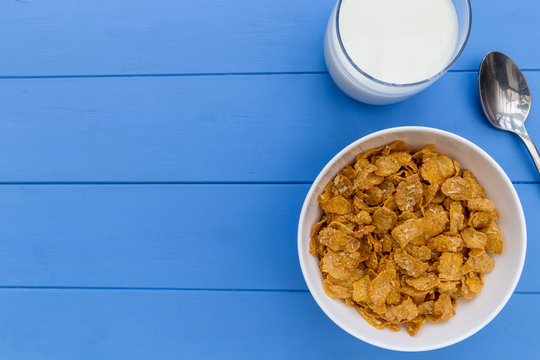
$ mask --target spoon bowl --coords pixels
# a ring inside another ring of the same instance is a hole
[[[481,101],[484,113],[492,125],[497,128],[515,133],[521,138],[527,147],[540,174],[540,155],[525,127],[525,123],[530,111],[532,98],[528,84],[523,74],[515,63],[507,56],[499,52],[490,52],[484,58],[481,64],[479,72],[479,89]]]

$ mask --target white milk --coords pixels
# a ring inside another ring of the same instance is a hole
[[[467,42],[471,24],[470,0],[342,0],[337,3],[329,21],[325,38],[325,58],[329,73],[338,86],[347,94],[357,100],[373,104],[388,104],[403,100],[423,90],[437,80],[460,55]]]
[[[343,45],[351,60],[362,70],[374,78],[390,83],[403,84],[418,82],[434,76],[450,63],[455,52],[458,36],[458,21],[452,0],[343,0],[339,15],[339,29]]]

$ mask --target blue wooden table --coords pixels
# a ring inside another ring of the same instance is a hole
[[[323,33],[334,0],[184,0],[52,1],[2,1],[0,5],[0,322],[0,359],[254,359],[301,358],[454,359],[458,357],[508,358],[519,354],[524,359],[538,358],[540,350],[540,276],[540,178],[518,137],[491,128],[483,117],[477,94],[477,69],[484,54],[494,49],[507,53],[524,69],[534,96],[528,132],[540,143],[540,20],[540,1],[473,0],[473,30],[467,49],[454,68],[431,88],[403,103],[376,108],[352,101],[338,90],[327,75],[322,52]],[[296,255],[296,228],[301,204],[315,175],[339,149],[369,132],[400,125],[426,125],[448,130],[474,141],[494,157],[510,176],[521,198],[528,223],[529,243],[524,273],[512,299],[496,319],[472,338],[445,349],[422,354],[402,354],[375,348],[348,335],[331,322],[316,305],[303,281]]]

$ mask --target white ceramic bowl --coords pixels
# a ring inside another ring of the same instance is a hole
[[[307,195],[300,216],[298,232],[298,251],[301,268],[308,287],[316,302],[329,318],[344,330],[357,338],[373,345],[388,349],[402,351],[423,351],[445,347],[465,339],[474,334],[490,322],[503,308],[512,294],[519,280],[524,263],[526,251],[526,228],[524,216],[519,198],[510,180],[503,170],[486,152],[466,139],[445,131],[424,127],[398,127],[384,130],[368,135],[356,141],[337,154],[324,168],[317,177]],[[437,150],[459,161],[464,169],[471,170],[485,189],[486,197],[493,200],[500,215],[499,225],[504,241],[503,255],[495,256],[495,269],[484,277],[485,284],[481,292],[471,301],[460,299],[456,308],[456,315],[446,322],[431,323],[427,322],[415,337],[410,337],[404,329],[396,333],[386,330],[377,330],[367,323],[354,308],[347,306],[342,300],[329,298],[322,289],[322,276],[318,266],[318,259],[309,254],[310,233],[314,224],[320,219],[322,212],[318,204],[317,197],[324,189],[327,183],[345,166],[352,163],[356,155],[367,150],[387,144],[398,139],[404,140],[410,147],[415,148],[434,143]]]

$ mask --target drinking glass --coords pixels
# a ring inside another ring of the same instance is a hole
[[[435,75],[417,82],[404,84],[389,83],[378,79],[368,74],[355,64],[348,54],[342,42],[339,30],[339,17],[342,0],[338,0],[331,15],[326,31],[324,49],[325,59],[329,73],[339,88],[352,98],[365,103],[378,105],[399,102],[423,90],[432,84],[448,71],[460,57],[466,45],[470,33],[472,18],[471,5],[469,0],[452,0],[458,19],[458,38],[452,59],[443,69]]]

